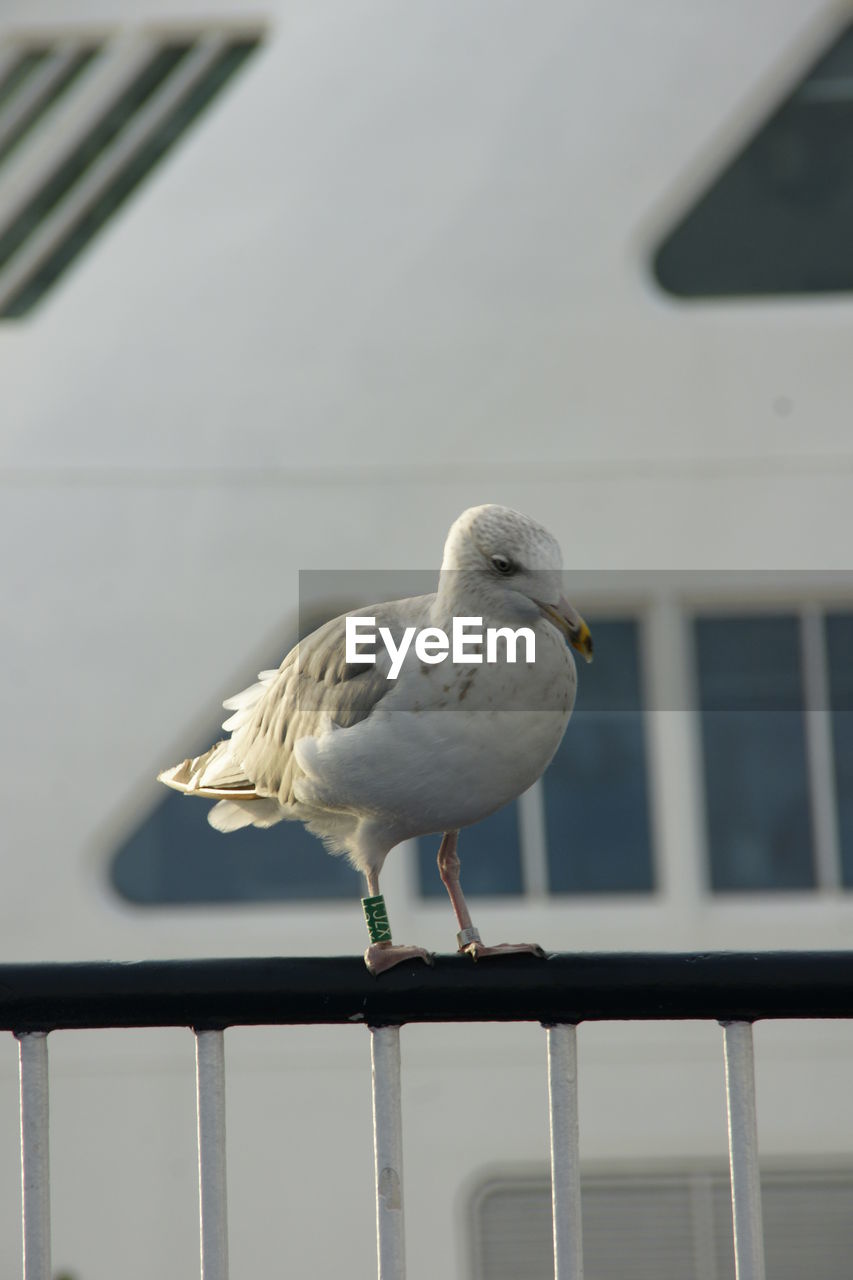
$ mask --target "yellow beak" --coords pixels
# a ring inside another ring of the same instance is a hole
[[[556,605],[545,604],[537,602],[542,613],[563,633],[570,645],[582,655],[587,663],[592,661],[594,648],[590,630],[583,618],[564,597],[560,597]]]

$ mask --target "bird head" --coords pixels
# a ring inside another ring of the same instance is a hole
[[[556,539],[541,525],[514,509],[492,504],[466,509],[451,526],[445,543],[440,589],[449,599],[460,589],[469,603],[478,594],[483,603],[483,612],[523,625],[543,615],[589,663],[593,658],[593,643],[587,624],[562,593],[562,555]]]

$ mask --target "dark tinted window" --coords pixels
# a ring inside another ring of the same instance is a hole
[[[675,295],[694,296],[816,293],[853,290],[853,54],[853,29],[850,25],[804,77],[795,89],[702,195],[658,249],[654,268],[660,284]]]
[[[0,164],[3,164],[27,135],[88,67],[97,54],[98,46],[84,45],[75,50],[55,50],[50,57],[46,51],[22,55],[17,64],[17,68],[30,66],[39,75],[27,74],[23,77],[24,94],[14,91],[22,87],[13,70],[0,84]],[[3,110],[4,99],[11,96],[11,109]]]
[[[595,660],[592,665],[579,664],[578,694],[574,714],[561,745],[544,778],[544,789],[550,889],[553,893],[647,892],[654,889],[639,655],[639,627],[634,620],[609,620],[594,623]]]
[[[460,831],[458,850],[462,866],[461,877],[465,895],[520,894],[523,890],[517,804],[512,803],[481,822]],[[446,891],[438,873],[436,857],[441,837],[418,839],[419,888],[422,895],[428,897],[445,897]]]
[[[198,38],[163,44],[118,95],[105,100],[102,114],[70,152],[59,157],[30,196],[4,221],[0,210],[0,318],[24,316],[63,273],[219,93],[257,47],[259,38],[213,40],[211,33],[201,33]],[[24,151],[31,127],[68,92],[94,59],[94,47],[81,46],[76,57],[58,69],[56,77],[24,112],[16,96],[26,91],[46,52],[24,56],[18,61],[24,72],[0,82],[0,160],[14,148]],[[98,64],[109,57],[110,45],[100,46]]]
[[[830,696],[832,711],[832,730],[835,761],[835,775],[842,868],[842,879],[845,886],[853,888],[853,614],[849,613],[827,615],[826,630]]]
[[[246,828],[224,835],[210,827],[205,816],[213,803],[168,792],[142,823],[128,837],[115,853],[111,870],[113,885],[124,898],[141,905],[191,904],[339,898],[357,899],[362,893],[362,880],[344,857],[330,857],[322,843],[296,822],[283,822],[267,830]]]
[[[771,890],[811,888],[815,885],[805,735],[799,625],[795,616],[702,618],[695,622],[696,656],[700,703],[711,886],[716,890]]]

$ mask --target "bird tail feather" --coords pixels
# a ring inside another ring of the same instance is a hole
[[[207,815],[209,824],[222,833],[228,833],[250,825],[267,829],[283,819],[286,815],[276,800],[267,798],[257,798],[250,801],[238,800],[222,800],[211,809]]]
[[[257,794],[253,783],[246,777],[240,764],[230,756],[231,740],[222,740],[200,756],[187,759],[177,765],[165,770],[158,775],[158,780],[176,790],[206,798],[253,799]]]
[[[166,785],[185,794],[219,801],[207,814],[209,823],[220,832],[226,833],[251,825],[267,829],[287,816],[276,798],[258,795],[254,785],[245,775],[240,764],[230,756],[231,740],[222,740],[198,757],[188,759],[160,773],[157,779]]]

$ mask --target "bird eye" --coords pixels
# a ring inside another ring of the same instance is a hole
[[[510,559],[504,555],[496,554],[491,557],[491,562],[496,571],[503,576],[507,576],[513,573],[516,568]]]

